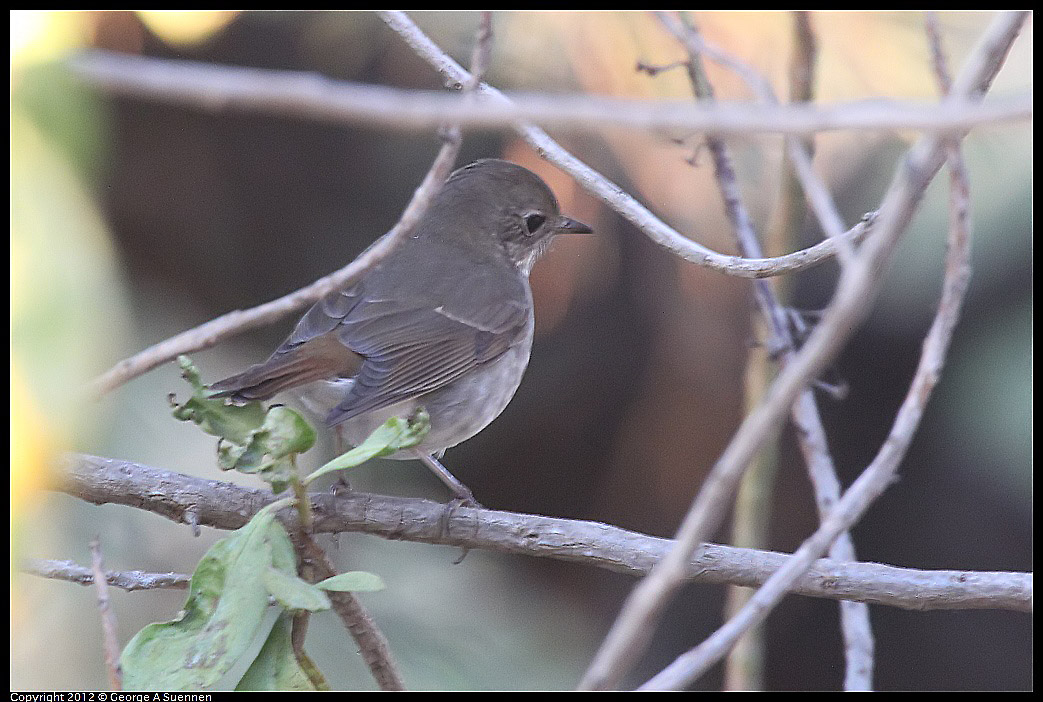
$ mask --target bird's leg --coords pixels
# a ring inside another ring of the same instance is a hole
[[[413,448],[414,455],[437,476],[450,489],[461,506],[480,506],[469,489],[446,469],[437,458]]]
[[[442,531],[448,537],[449,524],[453,511],[460,506],[477,507],[482,507],[475,499],[471,490],[448,471],[435,456],[413,449],[414,453],[421,462],[437,475],[454,494],[454,498],[447,505],[443,518]],[[464,545],[460,555],[453,563],[458,564],[463,561],[470,549]]]
[[[350,447],[345,438],[342,425],[333,426],[333,441],[335,454],[338,456],[346,452]],[[337,481],[331,486],[331,490],[334,495],[343,494],[350,494],[354,491],[349,482],[345,476],[346,471],[337,471]]]

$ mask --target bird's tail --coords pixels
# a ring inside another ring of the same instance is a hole
[[[266,400],[283,391],[334,375],[336,370],[320,358],[307,354],[290,352],[280,356],[274,356],[263,363],[252,366],[243,372],[212,384],[208,388],[215,393],[211,397],[228,397],[236,401]]]

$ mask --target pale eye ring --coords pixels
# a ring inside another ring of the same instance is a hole
[[[533,235],[543,224],[546,220],[545,216],[539,213],[531,213],[524,218],[526,228],[529,235]]]

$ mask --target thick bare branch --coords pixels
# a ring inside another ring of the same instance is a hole
[[[646,575],[667,553],[674,542],[604,524],[467,507],[455,508],[447,517],[445,505],[426,500],[358,493],[341,496],[312,494],[315,533],[362,532],[394,540],[447,545],[568,561],[637,576]],[[63,481],[55,489],[95,504],[119,504],[149,511],[182,524],[191,513],[198,524],[226,530],[241,528],[258,509],[277,499],[268,491],[166,471],[132,462],[73,453],[59,469]],[[1031,612],[1032,574],[955,571],[924,571],[870,563],[842,563],[822,558],[796,584],[792,592],[807,596],[854,600],[909,609],[1003,609]],[[702,552],[685,566],[686,581],[757,586],[788,560],[787,554],[706,544]],[[293,534],[297,532],[294,510],[280,512]]]

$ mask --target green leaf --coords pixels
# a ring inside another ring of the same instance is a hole
[[[363,443],[330,461],[306,477],[302,482],[307,485],[320,476],[331,472],[355,467],[375,457],[389,455],[398,451],[419,444],[430,429],[430,422],[428,414],[423,408],[419,408],[409,419],[392,417],[374,431]]]
[[[296,568],[292,545],[282,525],[275,521],[275,510],[266,508],[262,510],[245,526],[213,545],[201,560],[192,577],[189,593],[181,615],[173,621],[151,624],[142,629],[127,645],[121,657],[125,690],[200,690],[216,684],[241,658],[260,631],[269,603],[269,589],[265,582],[265,574],[272,567],[284,572]]]
[[[371,572],[361,571],[351,571],[328,578],[315,584],[315,587],[332,591],[365,592],[372,592],[385,589],[385,585],[381,577]]]
[[[298,577],[274,568],[268,568],[264,573],[263,578],[269,593],[285,608],[293,610],[305,610],[313,612],[330,609],[331,605],[328,597],[322,590]]]
[[[277,459],[308,451],[314,444],[316,440],[316,433],[313,427],[297,412],[289,407],[277,406],[269,409],[265,417],[262,429],[268,433],[265,444],[265,452],[270,456]]]
[[[317,675],[322,686],[314,685],[295,655],[292,646],[292,615],[284,612],[277,620],[257,656],[236,687],[236,691],[313,691],[321,689],[329,689],[311,661],[307,659],[306,664],[311,668],[313,675]]]
[[[263,512],[267,511],[271,513],[272,518],[266,529],[266,540],[271,550],[271,566],[283,572],[296,575],[296,567],[297,561],[295,549],[283,525],[274,519],[275,513],[288,503],[292,504],[291,500],[279,500],[268,505],[255,515],[254,520]]]
[[[295,456],[312,448],[316,439],[316,431],[299,413],[288,407],[278,406],[266,410],[260,402],[251,402],[241,406],[228,403],[225,399],[211,397],[212,392],[203,384],[199,372],[187,357],[181,355],[178,360],[184,377],[193,388],[192,398],[179,406],[171,399],[174,417],[184,421],[193,421],[204,431],[220,438],[217,451],[219,467],[223,470],[236,470],[248,474],[256,474],[271,485],[275,493],[283,492],[296,474]]]
[[[171,402],[175,418],[196,423],[203,431],[238,445],[246,445],[253,433],[263,425],[266,412],[261,402],[251,402],[241,406],[228,404],[222,399],[213,399],[209,397],[210,391],[203,385],[198,371],[188,357],[182,355],[177,359],[182,371],[182,376],[193,386],[193,396],[183,404],[177,405],[171,396]]]

